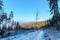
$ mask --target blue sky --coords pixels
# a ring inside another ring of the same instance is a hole
[[[23,22],[28,22],[35,21],[36,15],[37,9],[39,14],[38,17],[38,21],[46,20],[50,18],[51,18],[51,16],[49,10],[50,10],[49,7],[47,0],[4,0],[4,11],[8,13],[9,14],[11,10],[14,12],[14,20],[20,21]],[[59,2],[60,2],[60,1],[59,0]]]

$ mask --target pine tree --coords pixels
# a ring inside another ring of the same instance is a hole
[[[14,18],[13,17],[13,12],[12,10],[9,16],[10,19]]]
[[[49,2],[50,12],[55,15],[57,15],[59,13],[58,8],[58,0],[48,0]]]
[[[2,10],[3,2],[4,1],[0,0],[0,10]]]
[[[16,24],[16,30],[20,30],[21,27],[18,21]]]
[[[59,19],[60,15],[59,17],[60,13],[59,15],[58,5],[58,1],[60,0],[48,0],[49,2],[50,10],[51,14],[54,14],[52,19],[52,23],[54,26],[54,23],[57,27],[58,30],[58,23]]]

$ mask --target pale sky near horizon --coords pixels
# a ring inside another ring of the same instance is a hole
[[[47,1],[48,0],[3,0],[4,4],[3,2],[4,6],[4,11],[8,13],[10,13],[11,9],[14,13],[14,20],[20,21],[23,22],[28,22],[35,21],[36,16],[36,12],[38,9],[38,21],[46,20],[52,17],[50,14],[49,9],[50,11],[49,6],[49,5]],[[59,2],[59,7],[60,5],[60,0]]]

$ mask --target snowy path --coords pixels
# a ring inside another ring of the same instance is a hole
[[[5,38],[1,39],[0,40],[43,40],[43,38],[42,38],[44,33],[42,32],[44,31],[39,30],[37,31],[26,34],[21,34],[10,37]]]
[[[26,34],[22,33],[23,34],[17,34],[17,35],[4,38],[1,38],[0,40],[60,40],[60,36],[59,32],[55,30],[56,31],[52,30],[43,30],[45,31],[41,30],[35,30],[34,32],[30,32]]]

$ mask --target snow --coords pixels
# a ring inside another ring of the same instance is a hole
[[[49,29],[47,30],[36,30],[32,32],[31,31],[27,33],[21,33],[14,36],[4,37],[6,38],[0,38],[0,40],[60,40],[60,32],[55,30],[51,30]]]
[[[50,30],[52,29],[48,30],[45,30],[46,32],[52,40],[60,40],[60,31],[54,30]]]

